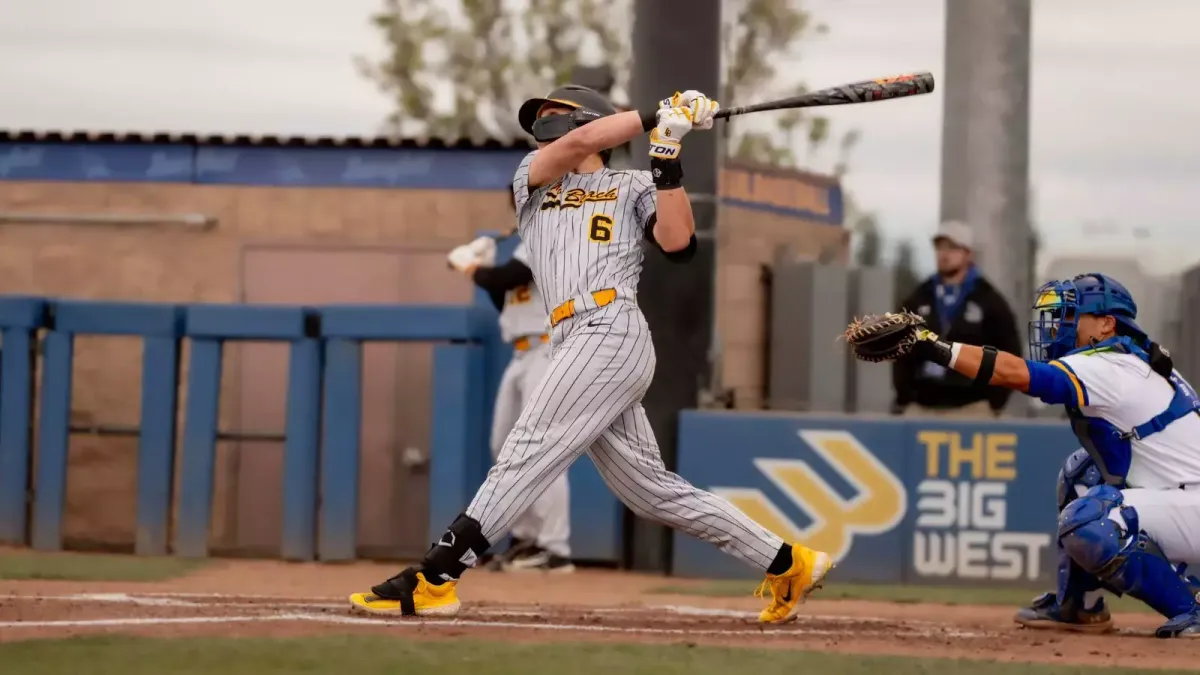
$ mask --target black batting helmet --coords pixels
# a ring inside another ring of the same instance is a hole
[[[540,142],[553,141],[576,127],[604,116],[616,114],[616,110],[610,101],[602,94],[590,88],[580,85],[568,84],[555,89],[547,97],[530,99],[524,102],[518,111],[518,120],[522,128]],[[571,108],[575,111],[568,115],[559,116],[567,119],[560,121],[549,122],[535,126],[540,110],[547,105],[559,105]]]

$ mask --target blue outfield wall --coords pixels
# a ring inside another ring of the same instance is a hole
[[[864,418],[794,414],[687,411],[681,415],[678,473],[698,486],[714,491],[784,538],[832,552],[838,564],[836,579],[843,581],[945,584],[968,583],[1052,584],[1054,575],[1053,535],[1056,519],[1055,497],[1057,470],[1078,444],[1066,424],[999,420],[974,422],[905,418]],[[753,577],[761,573],[705,543],[682,534],[675,534],[673,573],[685,577]]]
[[[275,340],[291,345],[283,469],[281,556],[293,560],[344,560],[356,557],[363,341],[380,340],[435,342],[428,536],[433,538],[466,506],[492,462],[487,445],[494,391],[512,350],[499,340],[494,306],[481,294],[471,306],[333,306],[174,305],[0,297],[0,327],[4,344],[0,375],[0,542],[53,550],[61,547],[75,336],[93,334],[136,336],[144,346],[137,494],[137,552],[149,555],[207,556],[223,345],[230,340]],[[1052,579],[1056,476],[1062,461],[1077,445],[1066,424],[999,420],[972,422],[925,419],[686,411],[680,416],[679,474],[721,495],[781,536],[832,552],[839,563],[838,580],[875,582],[1049,584]],[[589,460],[570,468],[572,544],[577,559],[618,562],[623,554],[622,508]],[[683,576],[750,577],[759,573],[691,537],[676,535],[672,572]],[[190,347],[186,382],[179,376],[184,343]],[[169,541],[170,504],[178,503],[179,519]],[[33,435],[35,402],[40,412]],[[502,245],[502,259],[515,242]],[[24,498],[32,483],[32,504]]]
[[[511,356],[511,347],[500,341],[493,304],[481,292],[472,306],[368,306],[188,305],[68,300],[0,296],[0,329],[4,345],[0,382],[0,544],[30,545],[41,550],[60,550],[67,489],[75,337],[82,335],[125,335],[140,339],[143,349],[135,525],[137,554],[206,557],[211,519],[224,345],[231,340],[269,340],[290,345],[286,406],[282,476],[280,556],[289,560],[348,560],[356,557],[361,443],[363,342],[375,340],[435,342],[432,402],[428,537],[431,541],[468,505],[492,463],[487,439],[498,380]],[[621,507],[589,461],[571,467],[572,546],[578,559],[616,562],[622,555]],[[187,380],[180,376],[183,344],[190,345]],[[179,507],[172,540],[169,514],[173,503]],[[36,447],[32,427],[36,402],[38,409]],[[45,346],[40,356],[34,348],[40,336]]]

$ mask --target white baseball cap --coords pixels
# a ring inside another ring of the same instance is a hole
[[[970,250],[974,248],[974,240],[972,228],[965,222],[954,220],[951,220],[942,222],[932,240],[935,245],[940,240],[944,239],[962,248]]]

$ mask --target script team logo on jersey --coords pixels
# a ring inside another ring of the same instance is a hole
[[[618,200],[619,187],[614,187],[606,191],[589,191],[579,188],[574,188],[563,193],[559,184],[548,191],[541,205],[542,210],[561,208],[581,208],[585,203],[594,202],[606,202]]]

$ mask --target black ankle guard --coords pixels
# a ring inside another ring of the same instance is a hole
[[[372,587],[371,592],[378,597],[399,602],[403,616],[415,616],[415,607],[413,597],[418,581],[416,577],[417,569],[410,567],[395,576],[380,584]]]
[[[436,583],[458,579],[466,569],[474,566],[478,559],[486,553],[491,545],[484,537],[479,523],[463,513],[453,522],[438,542],[434,543],[421,562],[421,567],[429,581]],[[429,579],[431,574],[436,575],[437,579]]]

